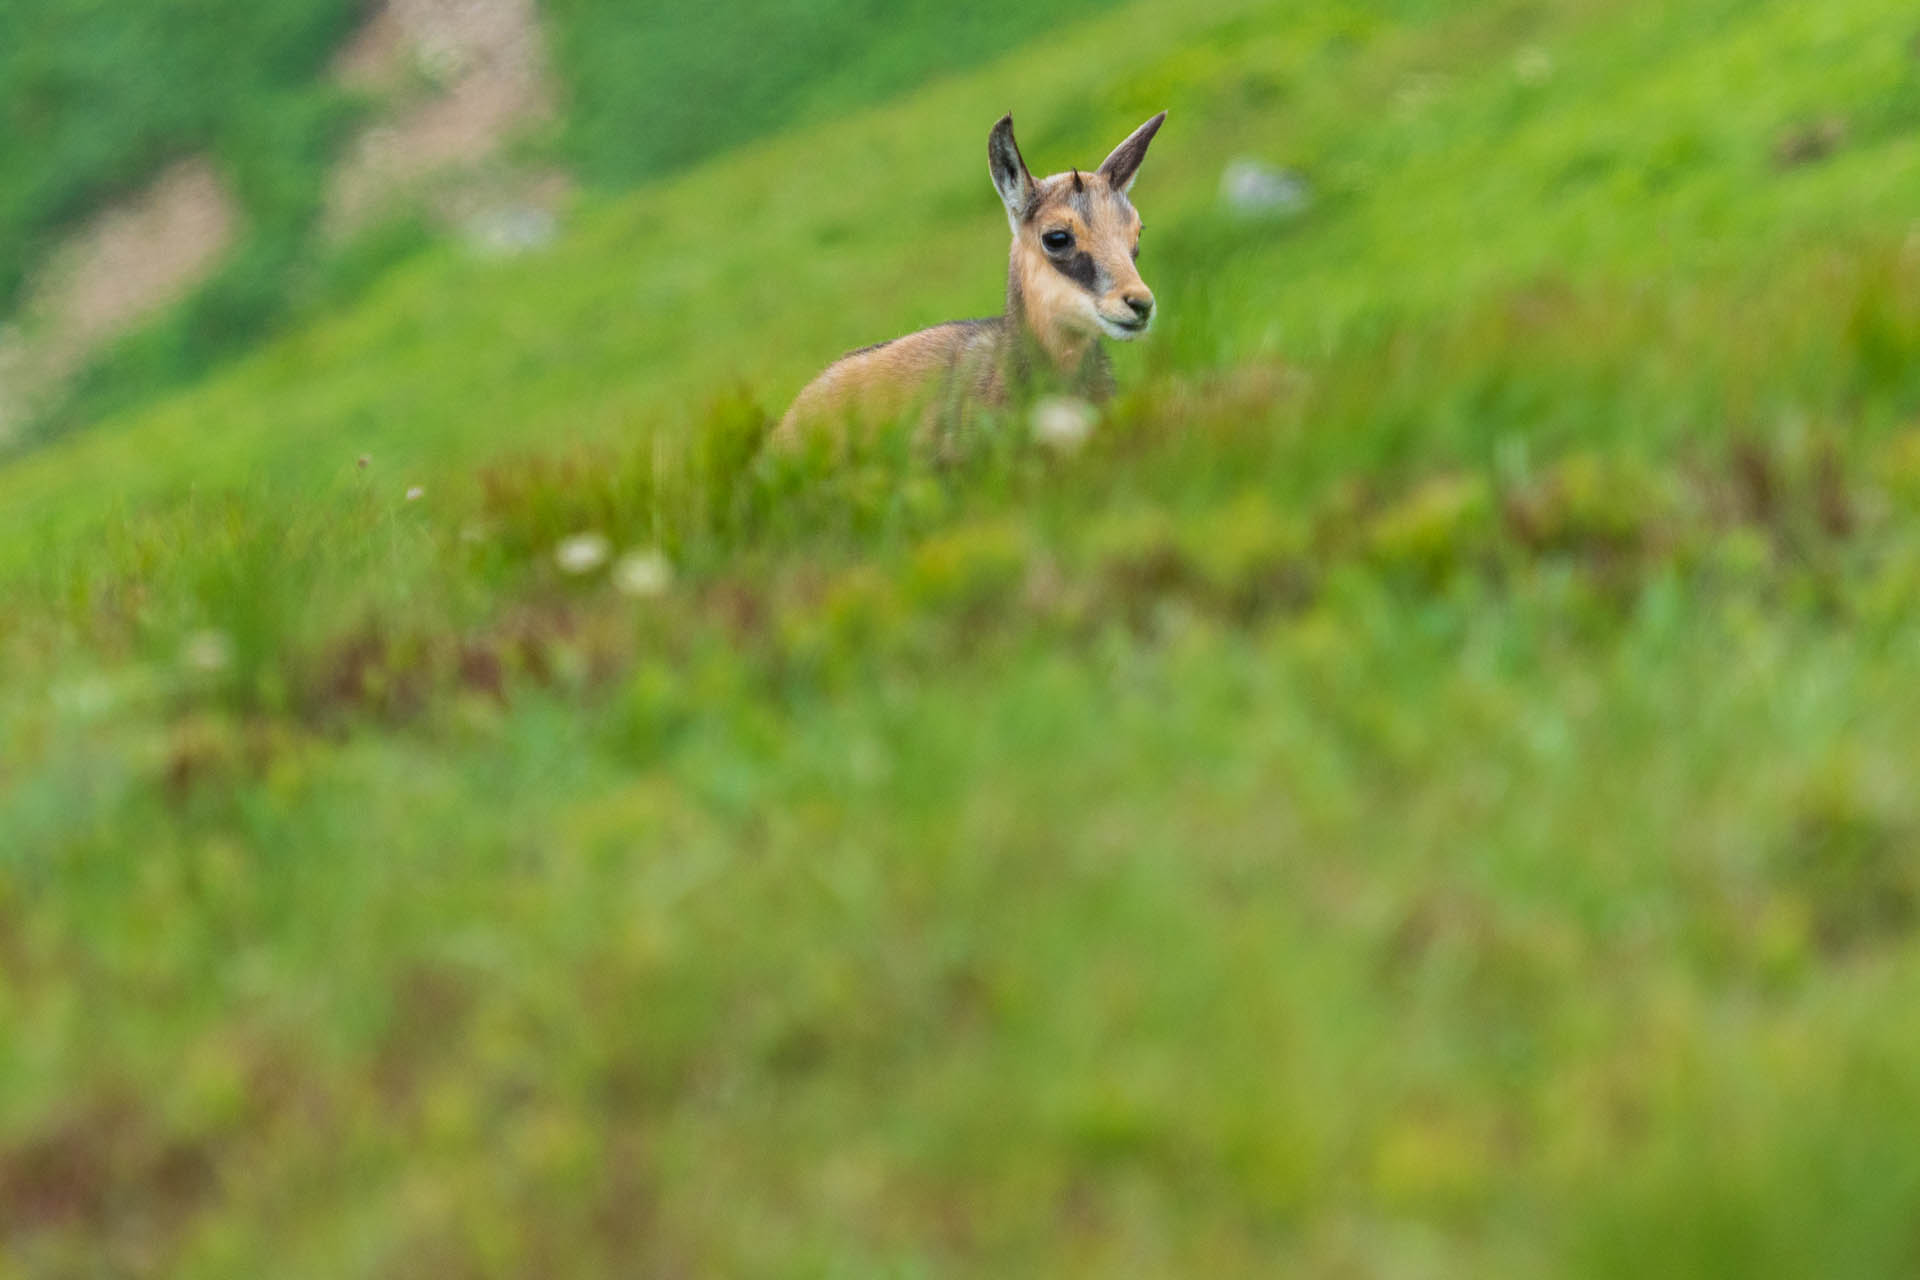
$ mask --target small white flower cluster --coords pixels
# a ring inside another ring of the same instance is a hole
[[[1040,399],[1032,408],[1031,427],[1036,440],[1045,447],[1064,455],[1075,453],[1086,443],[1098,421],[1098,413],[1094,406],[1078,398],[1057,396]]]
[[[673,572],[670,560],[657,548],[642,548],[629,551],[620,557],[611,570],[611,580],[616,590],[632,598],[653,598],[665,593],[672,584]],[[592,532],[585,532],[563,539],[556,547],[554,553],[555,564],[564,575],[579,577],[593,573],[607,563],[612,553],[611,543],[602,535]]]
[[[632,598],[652,598],[664,594],[674,581],[671,561],[657,548],[636,548],[622,555],[613,567],[610,577],[616,590]],[[602,534],[586,531],[562,539],[553,550],[555,564],[562,574],[581,578],[602,569],[612,556],[612,543]],[[203,634],[196,658],[191,644],[187,664],[201,670],[216,670],[226,665],[226,656],[215,656],[211,641]],[[472,546],[484,542],[488,533],[483,526],[471,524],[461,529],[460,540]],[[415,485],[405,489],[404,499],[408,504],[420,501],[426,494],[423,486]],[[370,465],[370,457],[362,453],[355,462],[362,471]]]
[[[562,572],[571,576],[580,576],[593,572],[606,562],[611,550],[609,540],[596,533],[582,533],[564,539],[557,545],[554,555],[556,564]]]
[[[625,595],[636,598],[650,598],[664,594],[672,582],[672,567],[670,561],[658,550],[644,549],[630,552],[622,557],[613,569],[612,580],[615,588]]]

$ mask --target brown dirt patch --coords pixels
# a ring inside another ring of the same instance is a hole
[[[185,295],[206,278],[234,241],[239,219],[239,208],[210,161],[202,157],[176,163],[137,196],[99,214],[71,235],[30,286],[19,326],[0,334],[0,442],[97,348]]]
[[[334,62],[335,79],[382,100],[381,120],[352,143],[329,179],[322,232],[337,240],[408,200],[428,199],[441,221],[467,227],[483,249],[500,240],[509,252],[549,238],[553,216],[572,189],[561,175],[520,170],[501,157],[506,142],[556,115],[546,45],[534,0],[385,0]],[[241,210],[209,160],[195,157],[168,168],[143,193],[96,216],[73,233],[29,287],[18,325],[0,326],[0,447],[54,400],[62,386],[100,347],[181,298],[205,279],[235,241]],[[509,214],[505,232],[494,225]]]
[[[92,344],[123,330],[131,323],[180,298],[209,271],[232,241],[238,219],[237,207],[208,159],[198,157],[174,165],[133,201],[102,214],[80,232],[49,269],[48,310],[61,319],[60,336],[72,342]]]
[[[325,227],[334,236],[351,232],[433,177],[492,161],[511,137],[554,116],[554,106],[545,41],[533,0],[386,0],[337,60],[334,72],[341,83],[387,98],[394,106],[388,117],[356,139],[330,181]]]

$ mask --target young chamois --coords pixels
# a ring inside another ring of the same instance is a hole
[[[776,442],[793,443],[811,426],[885,422],[920,407],[924,430],[950,430],[970,408],[1003,406],[1013,399],[1055,389],[1099,400],[1111,393],[1110,365],[1098,339],[1131,341],[1148,332],[1156,301],[1136,269],[1142,221],[1127,196],[1150,144],[1166,117],[1162,111],[1134,132],[1092,173],[1073,172],[1034,179],[1016,143],[1011,114],[995,124],[988,141],[989,173],[1007,211],[1012,237],[1005,312],[998,317],[952,322],[850,353],[829,367],[800,392],[775,433]]]

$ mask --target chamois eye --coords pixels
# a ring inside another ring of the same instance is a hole
[[[1042,237],[1042,243],[1050,252],[1059,252],[1065,250],[1073,245],[1073,237],[1070,232],[1063,230],[1055,230],[1045,233]]]

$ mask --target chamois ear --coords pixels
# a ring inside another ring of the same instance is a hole
[[[1126,193],[1131,187],[1152,140],[1166,119],[1166,112],[1162,111],[1143,124],[1113,151],[1102,164],[1099,171],[1116,191]]]
[[[1007,210],[1010,223],[1016,231],[1030,206],[1035,184],[1015,140],[1012,116],[1008,114],[999,120],[990,134],[988,150],[992,180]]]

